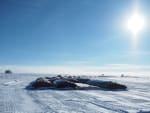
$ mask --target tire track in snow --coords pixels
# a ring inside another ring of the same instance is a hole
[[[128,112],[122,109],[118,106],[113,106],[115,105],[110,102],[114,102],[113,103],[116,101],[112,100],[108,101],[108,99],[106,98],[107,101],[101,100],[103,98],[98,98],[92,95],[91,96],[89,92],[90,92],[89,90],[88,94],[86,91],[81,91],[80,90],[79,95],[78,92],[76,92],[77,94],[75,94],[80,96],[79,98],[74,95],[72,96],[77,97],[75,99],[65,100],[68,101],[74,101],[75,102],[88,104],[88,103],[92,104],[96,106],[100,109],[102,108],[106,111],[110,113],[111,112],[126,113]],[[92,107],[91,108],[92,110]]]
[[[49,113],[50,110],[52,113],[57,113],[55,110],[48,105],[46,104],[48,103],[43,102],[40,97],[39,97],[37,93],[39,92],[35,91],[28,91],[28,93],[27,93],[32,99],[37,105],[38,103],[38,105],[43,111],[43,113]],[[43,96],[43,98],[44,98],[44,97]]]

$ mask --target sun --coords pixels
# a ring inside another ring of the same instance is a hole
[[[132,16],[127,20],[127,29],[134,35],[138,35],[136,34],[141,33],[139,32],[143,30],[141,29],[143,29],[145,25],[145,21],[143,16],[141,16],[138,12],[134,12]]]

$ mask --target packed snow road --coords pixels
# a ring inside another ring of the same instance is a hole
[[[46,76],[51,76],[49,75],[45,75],[23,74],[0,74],[0,113],[129,113],[138,113],[136,112],[143,113],[141,112],[146,113],[150,112],[150,77],[99,77],[95,79],[105,80],[109,80],[123,84],[127,86],[129,90],[125,91],[115,91],[93,90],[92,89],[86,90],[26,90],[25,88],[28,84],[34,80],[39,77]]]

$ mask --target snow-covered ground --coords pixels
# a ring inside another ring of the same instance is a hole
[[[146,113],[150,112],[150,77],[100,77],[96,79],[105,80],[110,80],[115,81],[119,83],[124,84],[128,87],[128,91],[115,91],[93,90],[91,89],[87,90],[26,90],[25,87],[31,82],[37,78],[37,77],[46,76],[46,75],[23,74],[0,74],[0,113],[129,113],[136,113],[142,111]]]

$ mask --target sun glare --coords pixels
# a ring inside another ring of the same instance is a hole
[[[135,12],[127,21],[127,27],[130,32],[134,35],[136,35],[144,28],[145,24],[144,18],[137,12]]]
[[[132,45],[131,43],[133,51],[135,51],[137,48],[138,43],[140,35],[139,37],[139,35],[142,31],[143,30],[144,30],[146,24],[146,20],[145,19],[139,11],[138,9],[137,11],[137,7],[129,18],[128,16],[126,23],[125,23],[127,28],[130,33],[131,31],[131,36],[132,34],[131,39]]]

